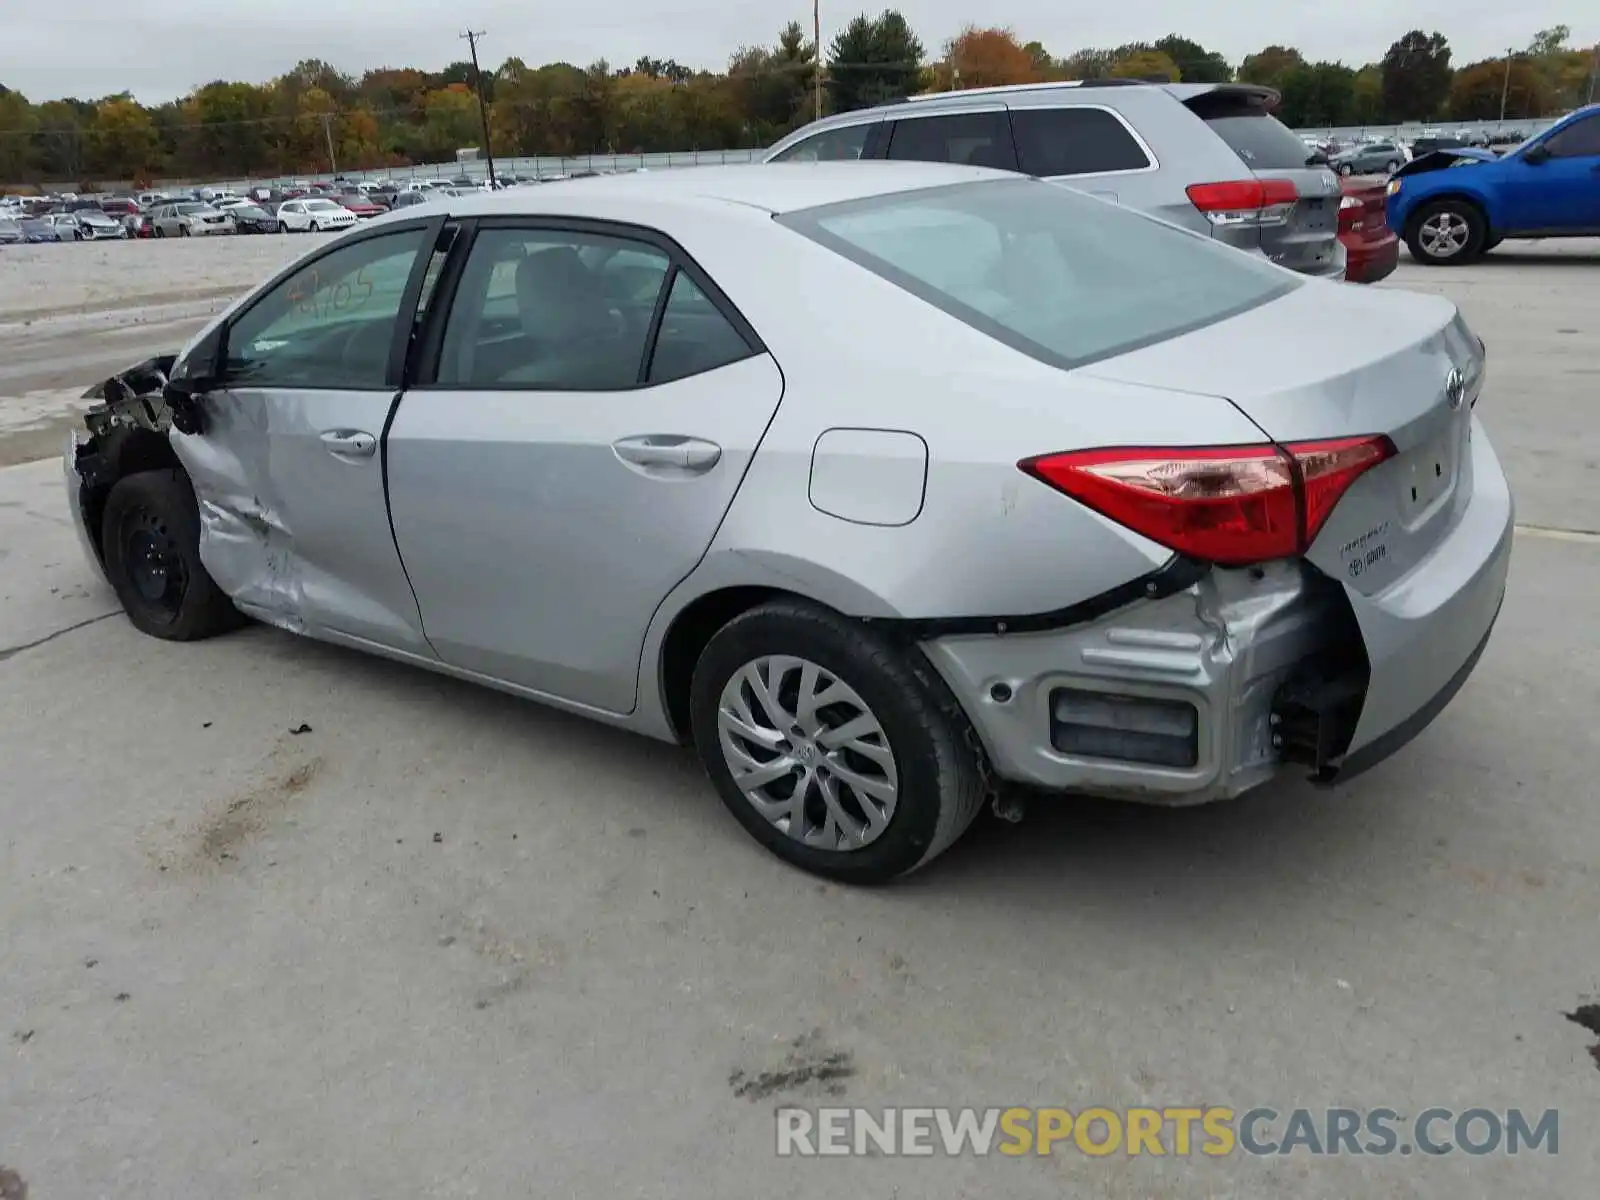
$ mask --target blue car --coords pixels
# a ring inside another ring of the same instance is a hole
[[[1573,113],[1502,156],[1489,149],[1460,147],[1422,155],[1396,172],[1388,187],[1387,222],[1406,242],[1415,261],[1428,265],[1457,265],[1472,262],[1507,238],[1550,238],[1600,235],[1600,105],[1590,105]]]

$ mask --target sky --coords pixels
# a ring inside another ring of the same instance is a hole
[[[216,78],[266,82],[306,58],[320,58],[353,75],[384,65],[437,69],[466,56],[459,20],[487,33],[479,48],[486,69],[514,55],[533,65],[551,61],[631,63],[640,55],[674,59],[691,67],[720,70],[740,44],[771,44],[786,21],[799,19],[809,31],[812,7],[792,0],[759,0],[738,6],[717,0],[585,0],[581,5],[530,4],[523,0],[466,0],[444,7],[431,0],[287,0],[245,5],[187,0],[74,0],[67,8],[17,2],[0,22],[0,83],[37,102],[67,96],[90,99],[127,90],[147,105],[170,100]],[[1390,43],[1412,27],[1446,34],[1458,65],[1524,47],[1536,31],[1559,23],[1572,25],[1574,45],[1600,42],[1600,5],[1591,0],[1233,0],[1218,5],[1181,4],[1170,0],[1121,0],[1105,5],[1051,0],[906,0],[898,6],[932,55],[968,22],[1011,27],[1023,41],[1038,40],[1059,57],[1086,46],[1110,46],[1179,32],[1235,61],[1267,44],[1297,45],[1307,57],[1358,64],[1379,59]],[[881,5],[822,0],[823,44],[863,7],[874,13]]]

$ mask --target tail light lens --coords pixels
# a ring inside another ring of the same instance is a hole
[[[1240,181],[1194,184],[1185,189],[1190,201],[1213,225],[1226,226],[1282,224],[1287,221],[1298,199],[1297,189],[1291,181],[1270,179],[1253,179]]]
[[[1345,196],[1341,200],[1338,218],[1340,231],[1344,232],[1358,230],[1363,226],[1363,217],[1366,206],[1363,200],[1354,196]]]
[[[1181,554],[1224,565],[1242,565],[1304,554],[1339,500],[1360,475],[1395,454],[1392,442],[1380,435],[1277,445],[1199,448],[1104,449],[1054,454],[1022,461],[1020,469],[1122,525]]]

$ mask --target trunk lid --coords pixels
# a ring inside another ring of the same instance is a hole
[[[1380,433],[1393,443],[1396,454],[1360,476],[1340,500],[1306,556],[1319,568],[1365,593],[1378,592],[1413,566],[1453,528],[1472,493],[1469,442],[1472,406],[1483,379],[1483,351],[1452,303],[1441,298],[1311,281],[1278,300],[1212,326],[1083,369],[1088,376],[1227,398],[1279,445]]]
[[[1322,274],[1332,269],[1337,258],[1340,193],[1336,174],[1271,113],[1279,97],[1271,88],[1225,84],[1185,99],[1184,104],[1233,150],[1256,179],[1281,180],[1293,185],[1297,199],[1282,222],[1262,224],[1250,240],[1278,264],[1303,273]]]

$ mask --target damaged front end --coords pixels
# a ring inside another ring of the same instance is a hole
[[[1390,178],[1396,179],[1418,175],[1455,167],[1468,167],[1498,161],[1500,156],[1493,151],[1471,146],[1437,150],[1423,154],[1398,169]]]
[[[294,632],[304,631],[303,585],[282,505],[275,496],[266,466],[267,418],[263,408],[220,407],[206,396],[206,376],[188,377],[178,355],[162,355],[147,359],[110,377],[83,394],[96,402],[84,415],[84,430],[73,430],[64,463],[67,489],[81,543],[92,564],[105,573],[104,523],[107,500],[118,481],[141,472],[172,470],[181,474],[193,495],[199,535],[198,558],[213,582],[242,612]]]
[[[139,362],[87,390],[82,398],[97,401],[84,415],[85,430],[72,430],[63,461],[67,490],[81,544],[92,563],[104,572],[101,524],[106,497],[118,478],[140,471],[182,467],[167,437],[170,429],[196,433],[203,427],[197,400],[170,388],[170,378],[177,355],[160,355]]]

